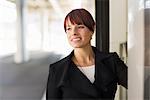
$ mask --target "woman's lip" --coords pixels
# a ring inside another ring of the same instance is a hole
[[[71,41],[78,41],[82,39],[79,37],[75,37],[77,38],[72,38]]]

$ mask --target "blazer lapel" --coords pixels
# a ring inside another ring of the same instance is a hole
[[[69,74],[68,75],[70,66],[71,60],[71,58],[73,54],[73,51],[72,51],[69,56],[66,57],[63,64],[61,66],[65,68],[62,70],[62,72],[61,77],[59,83],[58,82],[58,87],[64,84],[66,84],[64,83],[68,80]]]
[[[92,84],[88,78],[78,69],[76,65],[72,62],[71,65],[69,73],[70,77],[70,82],[73,88],[77,91],[81,93],[83,93],[90,96],[97,97],[98,97],[98,94],[96,89],[94,85],[95,84]]]
[[[107,91],[107,86],[106,86],[108,82],[109,81],[113,80],[110,78],[114,77],[111,75],[114,75],[110,73],[113,73],[107,68],[109,67],[104,64],[104,59],[110,58],[109,57],[110,55],[105,56],[107,55],[103,53],[102,53],[95,48],[93,48],[93,49],[95,53],[95,82],[94,83],[96,87],[100,90]]]
[[[103,67],[105,67],[105,65],[100,61],[99,60],[101,59],[98,59],[99,57],[96,58],[95,69],[95,82],[94,83],[96,87],[97,87],[99,91],[104,90],[105,90],[105,88],[103,84],[104,83],[103,80]]]
[[[65,84],[66,81],[69,81],[70,84],[68,85],[71,85],[74,89],[75,90],[81,93],[87,94],[87,95],[95,97],[100,97],[101,93],[100,94],[101,89],[104,90],[106,89],[103,84],[105,82],[101,81],[103,80],[103,68],[105,68],[105,66],[102,62],[103,59],[107,57],[106,56],[98,51],[94,46],[93,48],[95,55],[95,80],[93,84],[90,81],[77,67],[71,60],[71,59],[73,55],[73,50],[71,53],[68,57],[67,56],[62,66],[65,67],[62,72],[63,72],[60,80],[58,85],[60,86],[61,85]]]
[[[88,78],[83,74],[71,60],[71,59],[73,55],[73,50],[70,55],[66,57],[66,58],[62,66],[65,67],[62,72],[62,75],[58,84],[58,87],[63,85],[67,84],[68,81],[70,86],[71,85],[74,89],[75,90],[79,92],[80,93],[81,93],[94,97],[98,97],[98,94],[96,89],[94,85],[95,84],[92,84]]]

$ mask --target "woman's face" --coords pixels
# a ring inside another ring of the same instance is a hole
[[[76,24],[72,24],[69,19],[66,23],[66,31],[68,40],[70,45],[74,48],[82,48],[86,46],[91,45],[90,43],[91,37],[92,39],[93,32],[88,29],[88,27],[86,27],[86,26],[82,24],[80,25]]]

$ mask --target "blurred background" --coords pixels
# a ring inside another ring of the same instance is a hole
[[[49,69],[49,65],[61,59],[70,53],[72,49],[68,43],[66,35],[64,30],[63,23],[65,17],[67,13],[76,8],[84,8],[88,10],[96,20],[96,30],[95,34],[92,39],[92,45],[97,47],[100,50],[106,52],[117,52],[122,60],[128,65],[128,90],[118,85],[118,87],[116,95],[115,100],[150,100],[150,0],[0,0],[0,100],[45,100],[45,92],[47,81]]]

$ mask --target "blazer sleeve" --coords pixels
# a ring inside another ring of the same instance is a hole
[[[119,57],[115,51],[114,56],[116,69],[116,73],[118,81],[118,84],[124,86],[122,87],[128,88],[127,79],[127,71],[128,69],[126,65]]]
[[[49,68],[49,73],[47,85],[46,94],[46,100],[59,99],[61,97],[61,93],[58,87],[57,86],[56,81],[55,83],[56,78],[56,74],[55,73],[54,68],[52,68],[51,64]]]

